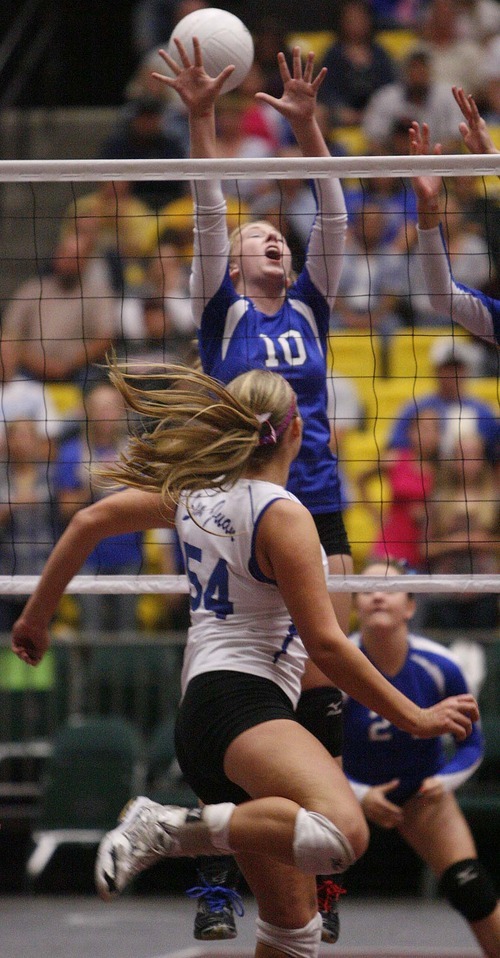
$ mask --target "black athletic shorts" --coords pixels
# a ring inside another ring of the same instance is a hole
[[[351,548],[348,539],[341,511],[334,512],[313,514],[313,518],[318,532],[321,543],[325,551],[327,556],[340,555],[351,555]]]
[[[183,774],[196,795],[206,804],[230,801],[238,804],[250,798],[245,791],[233,783],[225,774],[223,766],[225,753],[231,742],[245,730],[266,721],[281,719],[296,721],[292,703],[284,691],[273,681],[250,674],[221,670],[195,676],[189,683],[180,706],[176,724],[175,737],[176,755]]]

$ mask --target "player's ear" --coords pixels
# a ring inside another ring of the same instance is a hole
[[[240,274],[240,269],[236,262],[229,262],[229,275],[233,283],[237,280]]]
[[[405,618],[408,623],[411,620],[415,614],[416,610],[416,601],[412,595],[408,595],[407,609]]]

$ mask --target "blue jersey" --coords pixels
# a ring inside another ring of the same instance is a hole
[[[453,756],[449,758],[442,738],[419,739],[399,729],[386,719],[348,697],[344,705],[344,746],[343,750],[344,770],[360,799],[368,787],[386,783],[394,778],[400,778],[400,785],[388,794],[388,799],[401,805],[417,791],[425,777],[438,776],[447,791],[452,791],[469,778],[480,764],[483,748],[482,736],[478,723],[474,724],[472,733],[465,741],[456,743]],[[394,677],[386,676],[393,686],[422,708],[431,707],[446,697],[469,692],[466,680],[456,659],[444,646],[425,638],[410,635],[407,658],[400,672]],[[358,634],[351,638],[365,652]]]
[[[326,364],[329,319],[340,275],[347,217],[341,190],[322,185],[316,190],[322,201],[322,215],[317,217],[309,242],[305,266],[299,277],[288,290],[283,305],[274,315],[267,315],[257,309],[252,301],[236,292],[228,271],[228,244],[224,200],[213,185],[202,207],[199,199],[200,183],[197,187],[197,221],[191,290],[194,317],[198,324],[200,355],[204,371],[223,382],[228,382],[238,375],[253,368],[266,368],[281,374],[295,390],[304,426],[301,450],[291,469],[287,488],[313,513],[337,511],[343,507],[337,461],[329,449],[330,429],[327,413]]]

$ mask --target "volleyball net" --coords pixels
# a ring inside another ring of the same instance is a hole
[[[187,280],[192,249],[193,215],[189,182],[210,177],[221,178],[227,198],[229,228],[257,219],[271,220],[289,240],[296,272],[301,270],[313,212],[306,200],[307,181],[335,175],[342,179],[349,212],[349,235],[328,344],[327,379],[333,452],[337,455],[343,492],[343,511],[355,567],[354,576],[330,576],[331,591],[398,590],[406,577],[359,575],[369,557],[404,559],[412,569],[411,592],[480,595],[500,592],[498,570],[500,548],[498,468],[499,354],[456,325],[431,311],[419,274],[412,175],[444,176],[442,219],[455,279],[493,294],[500,289],[497,220],[500,156],[447,155],[430,157],[384,156],[161,161],[0,161],[2,261],[0,280],[3,379],[0,417],[3,421],[0,493],[3,516],[0,596],[28,595],[37,583],[41,557],[49,552],[67,517],[97,492],[92,480],[95,425],[108,415],[91,407],[92,388],[105,376],[92,357],[95,340],[111,338],[120,359],[148,370],[148,362],[191,361],[195,330],[191,323]],[[67,591],[82,594],[184,594],[188,583],[175,557],[175,544],[150,532],[137,574],[112,574],[99,566],[95,574],[75,576]],[[62,258],[77,260],[77,280],[68,283],[72,320],[67,327],[58,302],[47,327],[44,279],[52,269],[55,248]],[[130,183],[178,182],[182,194],[154,213],[130,202]],[[440,415],[425,400],[438,391],[437,369],[447,350],[460,362],[447,368],[454,398]],[[102,428],[101,444],[122,442],[125,430],[139,426],[122,411],[122,430]],[[56,376],[57,358],[80,355],[80,375]],[[38,466],[37,481],[24,491],[21,478],[26,461]],[[404,411],[412,436],[399,443],[394,439]],[[16,435],[15,424],[32,420],[36,425],[36,442],[29,432]],[[76,463],[67,446],[79,436],[81,457]],[[73,252],[59,245],[68,236],[76,241]],[[8,317],[17,300],[17,327]],[[165,565],[162,558],[169,548],[173,555]]]

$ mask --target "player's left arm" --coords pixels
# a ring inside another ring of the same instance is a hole
[[[454,746],[453,754],[437,774],[424,780],[419,790],[419,794],[429,798],[444,791],[454,791],[466,782],[475,772],[481,763],[484,749],[484,745],[480,721],[473,723],[471,735],[465,740],[461,741],[453,740]],[[469,691],[468,684],[460,667],[455,661],[445,660],[443,664],[446,677],[446,687],[443,693],[443,697],[462,694]]]

